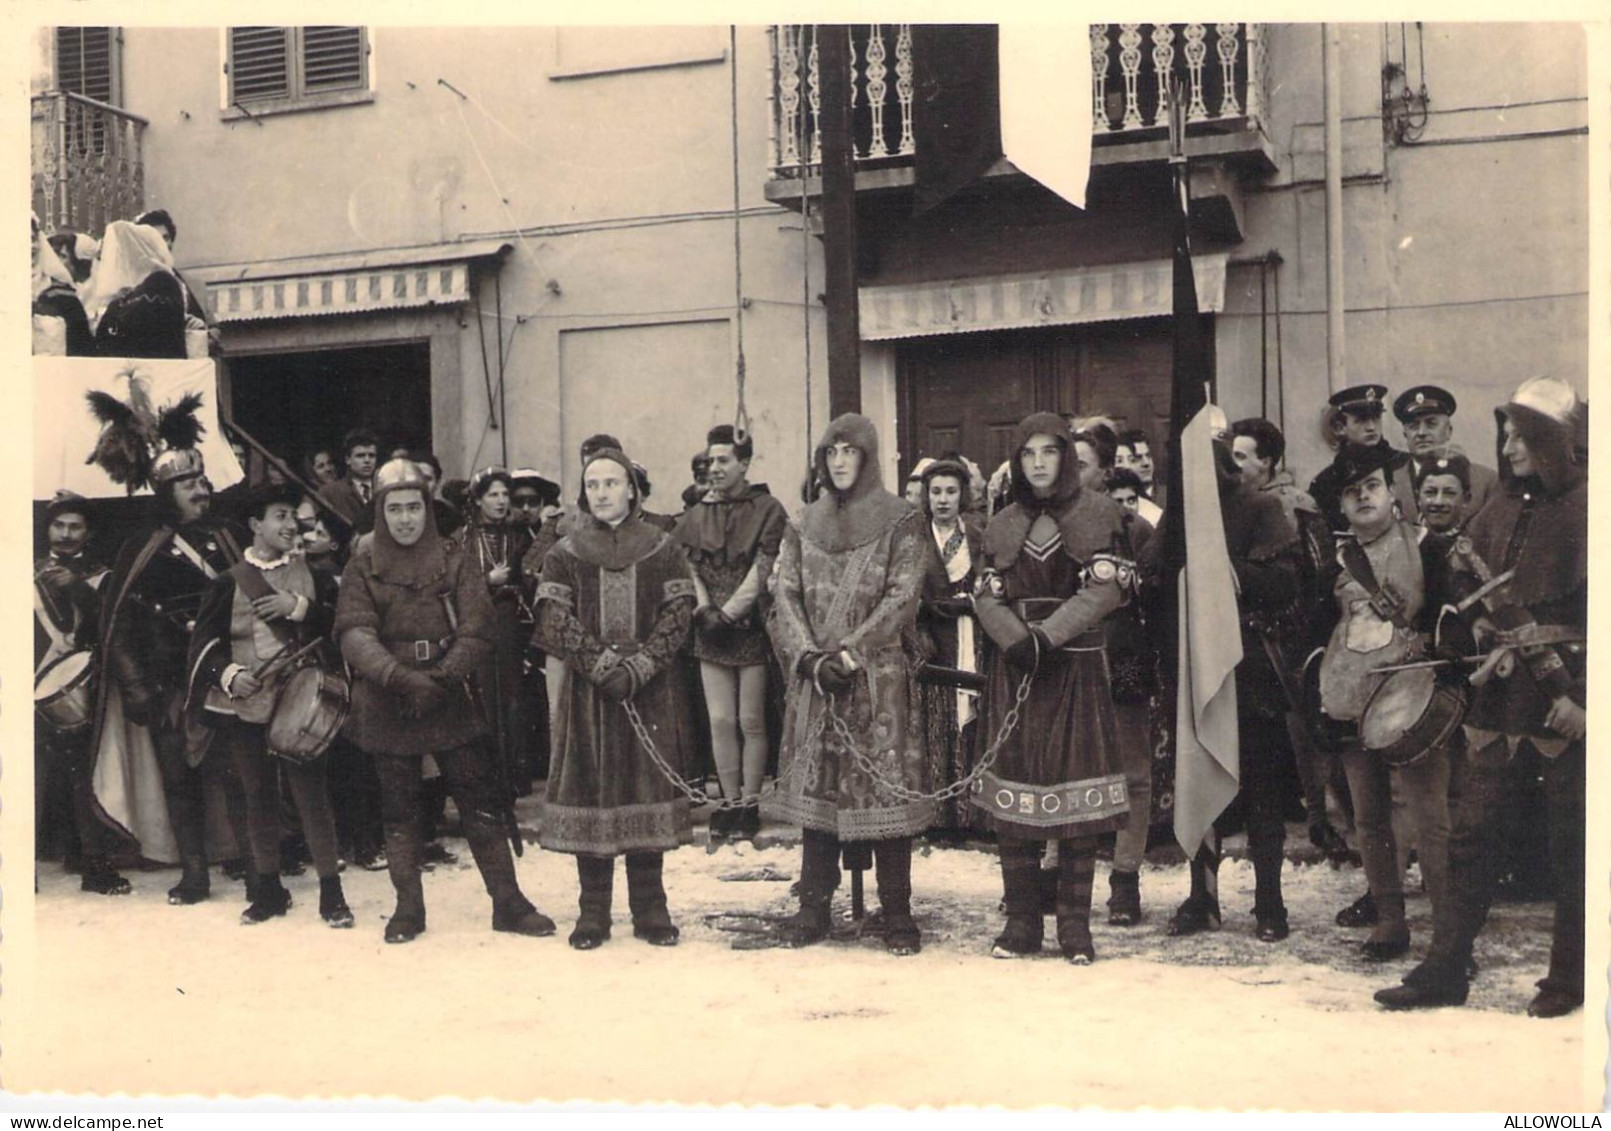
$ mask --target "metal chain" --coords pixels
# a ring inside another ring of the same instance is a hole
[[[851,754],[857,766],[880,786],[900,801],[948,801],[965,793],[993,767],[994,761],[1019,722],[1022,707],[1030,692],[1034,672],[1023,675],[1012,703],[994,739],[969,774],[938,791],[926,792],[912,789],[902,783],[888,778],[860,748],[843,720],[835,709],[832,696],[825,701],[825,713],[837,736]]]
[[[922,792],[888,778],[858,745],[835,707],[832,695],[824,698],[824,711],[802,745],[803,755],[791,760],[789,768],[774,779],[769,789],[764,789],[759,796],[775,794],[807,764],[814,764],[825,728],[830,725],[861,770],[897,799],[903,801],[948,801],[965,793],[991,769],[1000,751],[1016,728],[1032,686],[1033,672],[1022,677],[1013,702],[992,742],[968,774],[938,791]],[[634,704],[626,699],[622,705],[640,744],[662,775],[694,805],[713,805],[718,811],[745,807],[748,803],[740,798],[714,798],[682,777],[662,756]]]
[[[666,779],[695,806],[712,805],[718,810],[730,810],[748,807],[763,797],[776,793],[805,766],[814,765],[819,742],[826,725],[826,719],[820,720],[806,739],[803,755],[792,759],[789,768],[774,779],[769,788],[764,788],[752,802],[741,798],[714,798],[701,788],[688,782],[661,755],[632,700],[623,700],[622,705],[640,744],[654,765]]]

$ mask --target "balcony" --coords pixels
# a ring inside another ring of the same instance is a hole
[[[31,204],[46,232],[71,229],[99,237],[109,221],[134,218],[144,208],[142,139],[147,120],[124,110],[71,92],[51,91],[31,98]]]
[[[1187,105],[1188,149],[1192,156],[1249,159],[1267,171],[1275,167],[1264,129],[1267,95],[1265,43],[1259,23],[1175,24],[1091,24],[1092,86],[1089,105],[1094,167],[1167,159],[1168,98],[1173,82],[1179,82]],[[911,24],[871,24],[850,28],[852,133],[859,191],[910,187],[916,146],[913,124],[916,67]],[[770,28],[770,131],[768,199],[797,206],[802,193],[819,192],[821,90],[817,46],[819,27],[812,25],[776,25]],[[1010,174],[1015,171],[1003,160],[990,174]]]

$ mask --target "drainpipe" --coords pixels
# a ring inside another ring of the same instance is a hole
[[[1327,368],[1329,390],[1334,393],[1347,387],[1344,340],[1344,279],[1342,197],[1342,167],[1343,163],[1340,59],[1342,42],[1338,24],[1323,24],[1324,139],[1325,149],[1325,199],[1327,310]]]

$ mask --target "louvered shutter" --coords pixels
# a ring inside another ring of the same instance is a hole
[[[312,26],[302,29],[302,58],[303,92],[310,94],[328,91],[362,88],[365,84],[365,66],[362,27]]]
[[[55,29],[56,85],[58,89],[75,93],[109,104],[117,104],[113,55],[114,29],[106,27],[61,27]]]
[[[232,101],[243,103],[273,99],[284,99],[292,96],[291,51],[291,29],[275,27],[238,27],[230,29],[230,77]]]

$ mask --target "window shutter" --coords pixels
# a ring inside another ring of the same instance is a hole
[[[114,104],[113,47],[114,29],[107,27],[58,27],[55,31],[57,89],[79,94],[105,103]]]
[[[238,27],[230,29],[230,74],[232,101],[246,103],[254,100],[281,99],[291,96],[290,49],[290,29],[278,27]]]
[[[360,88],[365,85],[365,67],[362,27],[311,26],[302,29],[304,92],[309,93]]]

